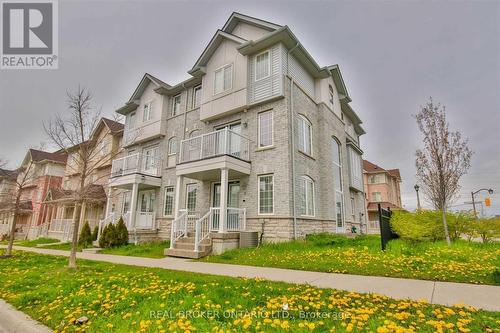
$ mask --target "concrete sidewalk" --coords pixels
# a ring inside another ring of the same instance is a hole
[[[399,299],[425,300],[431,303],[444,305],[465,304],[481,309],[493,311],[500,311],[500,287],[496,286],[446,282],[438,282],[422,280],[329,273],[262,267],[199,262],[169,257],[158,259],[101,254],[85,253],[78,253],[77,258],[137,266],[161,268],[189,272],[235,277],[262,278],[267,280],[310,285],[322,288],[330,288],[355,292],[370,293],[376,293]],[[23,250],[43,254],[69,256],[69,251],[14,246],[16,250]]]

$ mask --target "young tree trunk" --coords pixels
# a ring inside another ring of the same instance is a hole
[[[19,208],[20,202],[20,197],[21,195],[19,190],[16,196],[16,199],[14,209],[13,218],[10,232],[8,245],[5,254],[7,256],[11,256],[12,254],[13,243],[15,238],[15,233],[16,227]]]
[[[445,236],[448,246],[452,245],[451,244],[451,242],[449,234],[447,222],[446,217],[446,208],[442,208],[442,218],[444,229]]]
[[[78,244],[78,233],[80,221],[79,219],[80,215],[79,210],[81,206],[81,203],[77,203],[76,202],[74,210],[75,209],[73,216],[73,223],[72,237],[71,248],[68,266],[70,268],[75,268],[77,267],[76,262],[76,255]]]

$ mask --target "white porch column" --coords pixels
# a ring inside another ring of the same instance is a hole
[[[105,218],[110,214],[111,202],[112,195],[113,191],[111,185],[108,190],[107,202],[104,214],[104,218]]]
[[[220,223],[219,232],[224,233],[227,231],[227,223],[226,225],[227,217],[227,209],[228,187],[228,168],[221,168],[221,177],[220,200]]]
[[[174,217],[177,218],[179,214],[179,212],[181,205],[181,199],[183,191],[183,176],[177,176],[176,183],[175,193],[174,204]]]
[[[131,195],[131,200],[130,219],[130,226],[134,228],[136,224],[137,208],[138,188],[138,184],[134,182]]]

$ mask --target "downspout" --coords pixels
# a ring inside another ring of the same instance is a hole
[[[293,217],[293,238],[297,240],[297,223],[296,200],[296,190],[295,151],[295,134],[294,125],[295,119],[294,114],[293,93],[293,89],[294,81],[290,74],[289,69],[290,55],[301,43],[297,43],[293,48],[287,51],[287,75],[290,80],[290,115],[291,137],[291,149],[290,156],[291,154],[292,188],[292,195]]]

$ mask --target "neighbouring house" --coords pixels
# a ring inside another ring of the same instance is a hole
[[[17,170],[9,170],[0,168],[0,236],[9,234],[13,215],[12,207],[13,201],[11,199],[15,197],[16,187],[16,183],[18,172]]]
[[[20,167],[15,171],[8,172],[10,179],[3,178],[2,183],[2,188],[5,184],[12,195],[7,197],[2,197],[0,204],[1,208],[2,220],[3,225],[12,223],[14,215],[14,206],[15,198],[19,189],[19,184],[22,184],[19,210],[16,223],[16,238],[23,238],[28,237],[33,238],[39,235],[39,229],[45,209],[43,199],[49,190],[60,186],[64,172],[64,168],[66,161],[66,154],[59,152],[49,152],[33,149],[29,149]],[[9,227],[1,227],[9,229]]]
[[[400,186],[401,178],[399,169],[385,169],[377,165],[366,160],[363,160],[363,170],[366,198],[366,203],[368,218],[368,233],[378,233],[380,229],[379,230],[378,204],[380,204],[383,208],[398,209],[402,209]]]
[[[123,124],[106,118],[101,118],[90,138],[85,144],[91,146],[90,174],[87,178],[86,200],[80,210],[76,205],[76,197],[75,190],[79,189],[80,179],[79,155],[78,153],[79,145],[72,147],[67,150],[68,155],[61,186],[52,188],[47,193],[44,200],[45,208],[42,219],[43,234],[49,237],[67,241],[71,240],[73,232],[73,222],[76,218],[80,220],[80,230],[87,221],[92,231],[107,214],[106,210],[112,213],[112,207],[106,207],[109,175],[111,174],[111,162],[120,152],[123,133]]]
[[[130,98],[117,112],[126,117],[123,142],[123,156],[113,161],[109,183],[110,193],[108,206],[115,207],[101,223],[102,227],[122,216],[126,219],[132,240],[141,241],[147,239],[171,239],[171,247],[166,253],[173,256],[196,257],[238,246],[241,232],[253,231],[260,233],[265,241],[283,241],[319,232],[348,233],[361,230],[366,222],[360,136],[364,134],[360,119],[349,104],[351,100],[338,65],[320,67],[288,27],[234,12],[221,29],[217,31],[188,73],[192,76],[183,82],[171,85],[149,74],[145,74]]]

